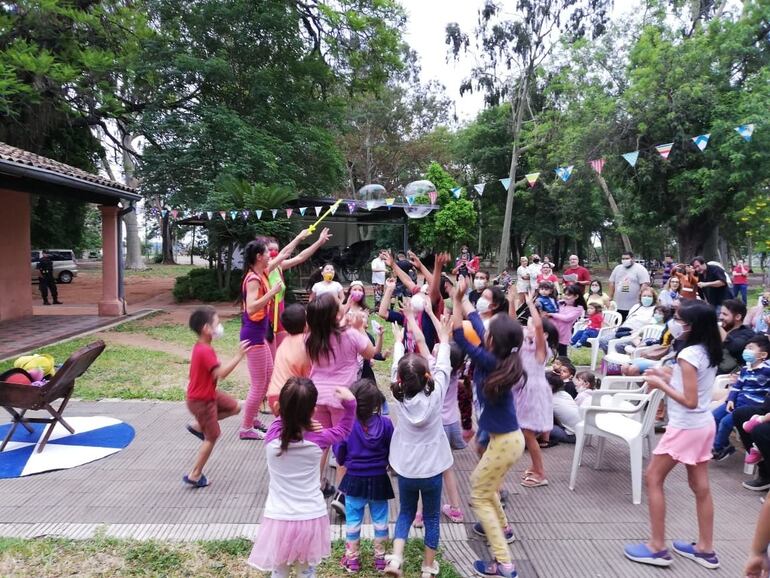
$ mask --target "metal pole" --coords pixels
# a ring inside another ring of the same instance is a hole
[[[403,250],[405,254],[409,248],[408,231],[408,218],[405,214],[404,218],[403,233]]]

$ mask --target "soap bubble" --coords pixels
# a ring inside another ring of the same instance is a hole
[[[404,190],[404,196],[408,197],[412,196],[416,197],[421,196],[426,196],[431,197],[431,193],[436,193],[436,187],[430,180],[419,180],[408,183]]]
[[[369,201],[383,201],[388,196],[385,187],[379,184],[367,184],[359,189],[357,194],[358,200]]]

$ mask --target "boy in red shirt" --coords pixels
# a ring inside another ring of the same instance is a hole
[[[203,441],[192,469],[189,474],[183,477],[184,482],[198,488],[208,486],[208,481],[202,471],[221,432],[218,421],[239,413],[241,408],[239,403],[232,397],[216,389],[218,380],[227,377],[244,357],[249,348],[246,341],[241,342],[238,354],[224,366],[220,365],[216,353],[211,345],[212,340],[222,336],[224,329],[214,308],[210,306],[204,306],[194,311],[189,318],[189,326],[199,337],[192,350],[187,393],[187,407],[195,419],[195,423],[187,426],[188,431]]]

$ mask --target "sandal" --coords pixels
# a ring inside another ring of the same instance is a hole
[[[535,474],[534,473],[532,470],[528,469],[527,469],[522,473],[521,478],[521,480],[525,480],[526,478],[531,476]]]
[[[431,578],[434,576],[438,575],[440,571],[439,567],[438,562],[434,560],[433,564],[429,567],[422,564],[421,571],[421,578]]]
[[[539,479],[531,474],[525,478],[521,483],[522,486],[530,488],[546,486],[550,484],[547,479]]]
[[[540,441],[538,445],[542,449],[547,449],[555,446],[559,444],[559,442],[557,441],[549,440],[547,441]]]
[[[401,567],[403,563],[403,557],[392,554],[385,556],[385,560],[387,564],[384,569],[384,575],[389,576],[396,578],[401,578],[403,574]]]

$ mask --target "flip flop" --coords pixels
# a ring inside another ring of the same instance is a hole
[[[528,478],[529,477],[533,476],[534,472],[531,470],[527,469],[522,473],[521,478],[521,480],[524,480]]]
[[[559,442],[557,441],[550,440],[546,442],[539,442],[538,446],[542,449],[547,449],[555,446],[559,444]]]
[[[183,478],[184,482],[196,488],[200,488],[208,486],[208,481],[205,475],[201,475],[201,477],[197,481],[191,480],[186,474]]]
[[[204,436],[203,432],[196,430],[190,425],[188,424],[186,427],[187,431],[198,438],[202,441],[204,441]]]
[[[521,483],[522,486],[530,488],[538,487],[547,486],[549,483],[547,479],[539,479],[533,476],[527,476]]]

